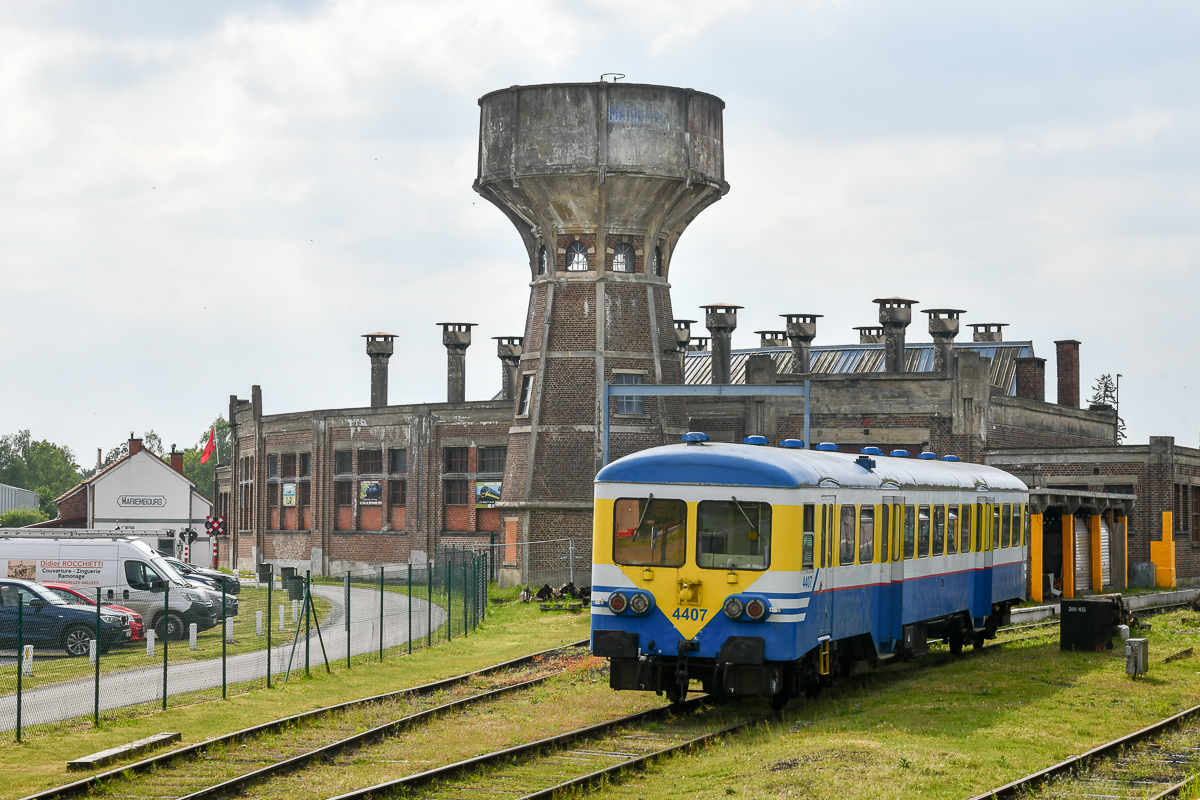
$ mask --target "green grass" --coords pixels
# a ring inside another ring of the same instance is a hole
[[[392,691],[454,675],[533,652],[586,638],[589,630],[589,615],[544,614],[533,605],[515,603],[489,607],[489,615],[477,631],[408,656],[401,647],[390,650],[384,663],[366,664],[356,662],[348,671],[342,663],[334,665],[332,676],[314,668],[311,678],[293,676],[286,686],[253,690],[230,699],[183,705],[188,699],[172,697],[167,712],[147,705],[104,714],[100,728],[93,728],[89,718],[25,729],[25,741],[17,745],[11,732],[0,744],[0,797],[16,798],[82,777],[88,773],[66,772],[66,761],[164,731],[182,731],[184,745],[263,722],[323,706]]]

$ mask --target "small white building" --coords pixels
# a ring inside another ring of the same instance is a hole
[[[40,499],[36,492],[3,484],[0,484],[0,514],[13,510],[23,509],[34,510],[40,508]]]

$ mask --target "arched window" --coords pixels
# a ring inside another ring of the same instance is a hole
[[[579,241],[573,241],[566,249],[566,271],[585,271],[589,269],[588,260],[588,253],[586,245]]]
[[[615,272],[633,272],[635,264],[635,253],[634,248],[630,244],[622,242],[615,246],[612,261],[612,270]]]
[[[654,274],[658,277],[662,277],[663,272],[662,269],[662,255],[660,246],[656,246],[654,250],[653,260]]]
[[[547,266],[547,257],[545,245],[541,245],[538,253],[537,274],[542,275],[546,274]]]

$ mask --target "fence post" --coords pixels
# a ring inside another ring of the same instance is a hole
[[[22,732],[22,678],[24,670],[23,614],[23,597],[18,591],[17,631],[18,661],[16,707],[16,739],[19,744],[21,740]]]
[[[97,586],[96,603],[96,610],[94,640],[95,652],[94,689],[94,726],[99,727],[99,700],[100,690],[99,686],[100,674],[100,646],[102,589]]]
[[[345,600],[344,605],[347,651],[346,657],[347,669],[351,668],[351,634],[350,611],[350,596],[351,592],[350,581],[350,571],[347,571],[345,578]]]
[[[169,614],[170,610],[169,601],[170,583],[169,581],[164,584],[164,604],[163,625],[163,686],[162,707],[165,712],[167,706],[168,676],[168,666],[169,638],[170,619]]]
[[[574,582],[574,538],[568,538],[569,564],[569,582],[573,584]]]
[[[304,617],[306,637],[305,656],[305,669],[306,677],[311,675],[310,668],[311,632],[311,621],[309,611],[311,603],[311,570],[306,570],[306,580]]]
[[[226,577],[222,574],[221,581],[222,602],[221,609],[221,630],[222,652],[221,662],[222,668],[222,698],[227,700],[227,624],[226,592],[227,586],[226,581]]]
[[[427,556],[425,567],[427,575],[427,647],[432,647],[432,600],[433,584],[432,563]]]
[[[408,597],[408,606],[407,610],[408,622],[408,637],[407,635],[408,652],[411,656],[412,650],[412,565],[411,558],[408,567],[407,581]]]
[[[381,565],[379,580],[379,660],[382,664],[383,659],[384,625],[384,567]]]
[[[274,579],[273,573],[267,583],[267,644],[266,653],[267,657],[266,672],[266,685],[268,689],[271,688],[271,663],[272,649],[271,645],[272,621],[271,617],[272,613],[272,595]]]
[[[446,555],[446,598],[447,608],[446,612],[447,618],[447,642],[452,641],[452,629],[453,625],[452,600],[453,570],[452,557],[449,553],[453,552],[452,548]]]
[[[469,622],[469,594],[470,584],[468,578],[467,552],[464,548],[462,557],[463,575],[463,603],[464,625],[464,637],[468,634]]]

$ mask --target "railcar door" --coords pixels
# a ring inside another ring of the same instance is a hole
[[[819,606],[817,610],[819,620],[817,634],[820,641],[830,639],[832,632],[833,605],[835,598],[833,582],[834,574],[832,569],[834,549],[834,541],[838,535],[835,514],[836,496],[821,496],[819,537],[821,544],[821,567],[817,572],[813,596],[814,600]]]
[[[887,571],[889,576],[888,589],[889,602],[887,620],[887,637],[894,642],[900,638],[902,628],[904,569],[905,564],[903,546],[904,512],[905,496],[884,498],[885,503],[891,503],[889,516],[891,545],[889,551],[890,564]]]

